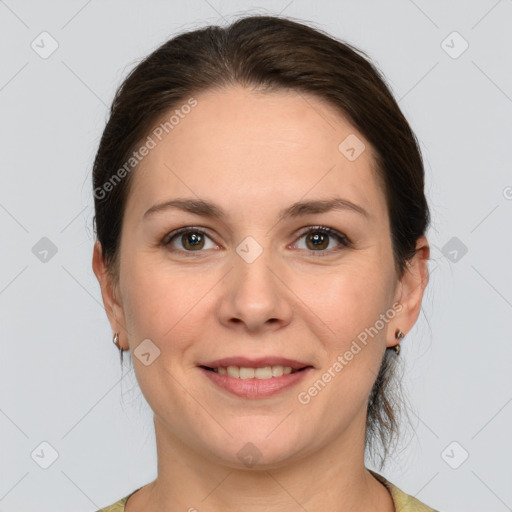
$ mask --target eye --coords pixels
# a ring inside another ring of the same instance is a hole
[[[351,245],[350,240],[343,234],[331,228],[323,226],[316,226],[308,228],[308,230],[302,233],[299,240],[305,237],[305,249],[311,252],[318,252],[313,256],[325,256],[321,253],[329,253],[340,250]],[[332,237],[338,241],[338,246],[334,248],[329,248]]]
[[[161,243],[172,251],[199,252],[203,249],[215,248],[216,246],[208,235],[203,230],[191,227],[186,227],[170,233],[164,237]],[[210,240],[212,243],[210,247],[207,246],[206,240]],[[176,248],[175,243],[181,244],[181,247]]]
[[[315,252],[314,256],[322,256],[342,249],[351,245],[350,240],[343,234],[331,228],[323,226],[315,226],[309,228],[299,236],[299,240],[305,237],[305,250],[312,253]],[[167,234],[160,244],[175,252],[202,252],[202,249],[210,249],[218,247],[207,234],[202,229],[191,227],[185,227]],[[339,243],[333,249],[330,243],[333,238]],[[211,243],[208,247],[208,239]],[[180,243],[181,247],[175,245]]]

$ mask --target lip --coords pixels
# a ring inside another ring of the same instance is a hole
[[[314,369],[311,365],[294,373],[286,374],[280,377],[273,377],[269,379],[256,379],[258,378],[246,379],[234,378],[227,375],[222,375],[202,367],[197,368],[216,385],[222,389],[242,398],[251,399],[260,399],[270,397],[293,387],[305,378],[308,373]]]
[[[294,370],[298,370],[312,365],[308,363],[277,356],[271,356],[256,358],[253,359],[240,356],[241,357],[232,357],[224,358],[213,361],[198,364],[198,366],[205,366],[211,368],[225,367],[232,366],[257,368],[262,367],[278,365],[291,367]]]

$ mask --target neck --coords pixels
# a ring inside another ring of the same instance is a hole
[[[393,500],[387,489],[371,475],[364,465],[364,430],[356,425],[351,426],[358,432],[347,432],[331,443],[300,458],[268,465],[259,469],[255,467],[244,469],[235,468],[204,457],[199,450],[195,451],[172,435],[155,415],[155,427],[158,457],[158,478],[131,496],[126,505],[125,512],[136,512],[140,510],[167,511],[181,510],[193,512],[234,512],[240,510],[247,512],[295,512],[300,509],[312,512],[331,510],[339,512],[394,512]],[[353,442],[356,436],[359,442]]]

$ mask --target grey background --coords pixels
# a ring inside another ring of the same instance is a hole
[[[402,353],[413,428],[382,473],[402,489],[441,511],[512,511],[511,429],[512,421],[512,345],[510,323],[512,311],[512,193],[511,148],[512,84],[512,1],[445,1],[399,0],[384,2],[275,0],[255,2],[241,1],[192,0],[186,4],[160,1],[81,0],[48,2],[0,0],[0,232],[0,511],[92,511],[113,502],[156,477],[156,454],[151,413],[127,364],[122,372],[91,265],[93,243],[91,165],[115,89],[137,61],[175,33],[212,23],[224,24],[243,12],[282,14],[306,21],[365,50],[384,73],[421,143],[427,174],[427,190],[434,221],[428,235],[432,247],[431,278],[418,324],[404,341]],[[37,36],[47,30],[59,48],[45,60],[31,47],[33,41],[49,50],[51,41]],[[46,470],[40,466],[51,462],[53,449],[59,456]]]

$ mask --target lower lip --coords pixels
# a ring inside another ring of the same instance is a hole
[[[221,388],[228,391],[233,394],[243,398],[254,399],[270,397],[299,383],[313,368],[309,367],[297,372],[284,375],[280,377],[273,377],[269,379],[256,379],[258,378],[245,379],[235,378],[199,367],[199,368],[212,382]]]

